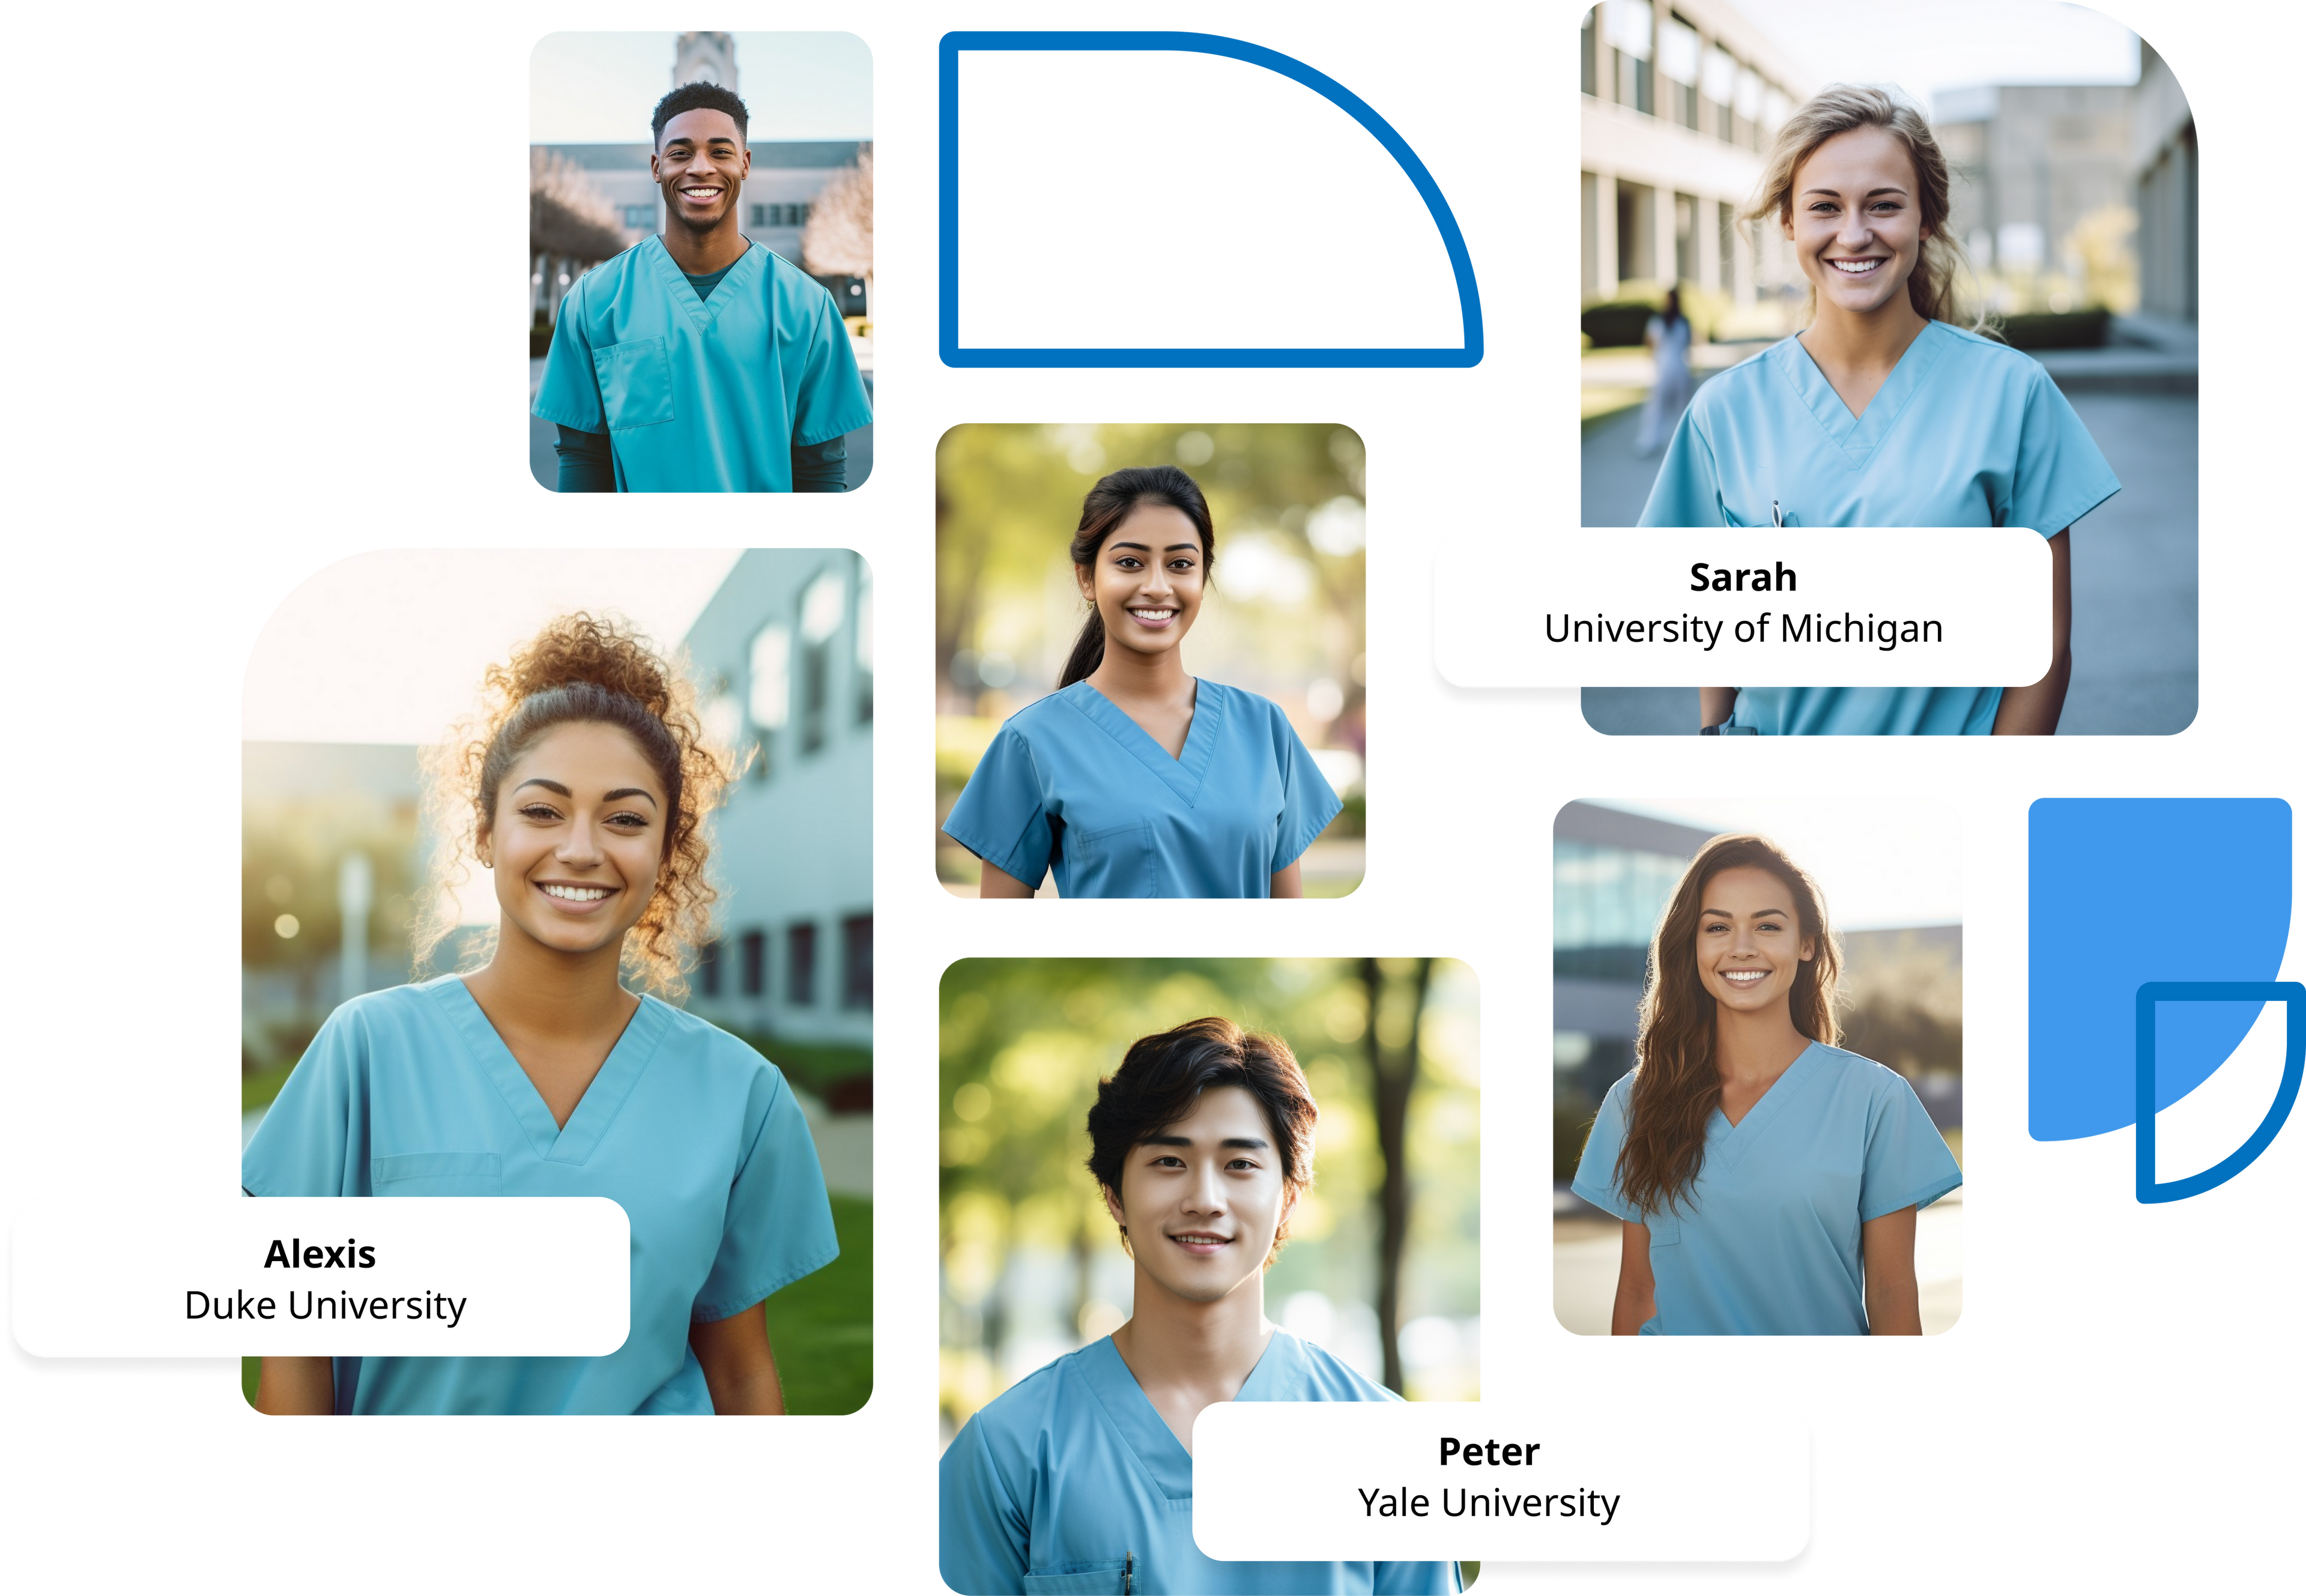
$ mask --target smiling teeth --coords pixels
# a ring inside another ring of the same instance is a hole
[[[1212,1235],[1193,1233],[1177,1235],[1172,1238],[1186,1244],[1224,1244],[1229,1238]]]
[[[610,893],[606,888],[551,885],[543,885],[542,889],[547,895],[572,901],[595,901],[605,898]]]
[[[1845,275],[1864,275],[1876,269],[1881,263],[1878,260],[1858,261],[1836,260],[1829,262]]]
[[[1177,612],[1174,610],[1165,609],[1132,609],[1131,613],[1141,619],[1153,620],[1171,619]]]
[[[1764,970],[1722,971],[1722,978],[1737,984],[1751,984],[1758,982],[1765,977],[1768,972]]]

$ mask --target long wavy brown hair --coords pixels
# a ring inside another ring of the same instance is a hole
[[[710,846],[706,817],[718,807],[736,770],[728,755],[709,742],[697,713],[695,690],[685,671],[627,620],[580,612],[557,619],[484,675],[483,706],[425,755],[427,819],[445,844],[436,852],[426,902],[412,935],[416,968],[422,972],[457,921],[456,892],[478,859],[477,834],[494,812],[500,784],[510,767],[550,730],[570,723],[606,723],[628,733],[666,789],[668,811],[662,871],[642,917],[626,935],[621,962],[626,977],[676,1000],[686,992],[686,973],[711,933],[711,910],[718,894],[705,875]],[[468,969],[484,965],[493,950],[493,937],[483,939],[465,961]]]
[[[1841,1035],[1834,1011],[1841,961],[1840,948],[1829,925],[1823,896],[1813,878],[1766,837],[1742,832],[1714,837],[1692,859],[1673,892],[1653,938],[1640,1011],[1627,1131],[1616,1164],[1617,1182],[1628,1204],[1644,1214],[1676,1208],[1701,1171],[1707,1124],[1721,1097],[1721,1079],[1714,1062],[1715,1003],[1699,977],[1695,947],[1705,887],[1721,871],[1740,867],[1761,868],[1781,881],[1791,896],[1800,935],[1814,946],[1788,994],[1794,1028],[1813,1040],[1832,1046]]]

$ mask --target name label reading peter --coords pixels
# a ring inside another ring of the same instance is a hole
[[[1586,1489],[1567,1492],[1517,1492],[1444,1487],[1439,1492],[1441,1515],[1446,1517],[1527,1517],[1598,1518],[1604,1527],[1614,1520],[1621,1497]],[[1439,1466],[1519,1467],[1536,1464],[1542,1443],[1467,1439],[1444,1436],[1439,1439]],[[1425,1518],[1432,1516],[1433,1498],[1405,1485],[1398,1488],[1356,1488],[1365,1518]]]

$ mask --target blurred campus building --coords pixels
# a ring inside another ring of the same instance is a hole
[[[688,1008],[750,1037],[867,1049],[873,1040],[872,604],[869,574],[860,557],[846,550],[748,550],[731,569],[684,638],[710,731],[748,761],[713,826],[716,935],[692,977]],[[342,1001],[412,978],[409,926],[436,842],[421,822],[421,750],[410,746],[249,742],[243,745],[243,1064],[252,1071],[286,1066]],[[463,928],[435,954],[434,969],[457,969],[477,953],[478,926]],[[484,876],[466,893],[467,913],[486,912]]]
[[[548,324],[557,319],[559,303],[583,270],[664,228],[662,197],[650,170],[653,148],[645,119],[632,142],[532,144],[532,315]],[[867,141],[764,141],[750,143],[752,163],[739,199],[745,235],[803,269],[802,235],[819,194],[872,147]],[[741,95],[734,38],[723,32],[690,32],[679,36],[667,89],[698,81],[720,84]],[[596,218],[604,205],[611,235],[591,243],[578,227],[540,228],[536,192],[540,178],[574,183],[594,201],[581,208]],[[819,275],[845,316],[867,313],[867,288],[864,279],[842,274]]]
[[[1587,802],[1571,802],[1557,816],[1554,843],[1554,1115],[1557,1181],[1566,1184],[1592,1121],[1610,1087],[1632,1068],[1651,935],[1688,861],[1715,832]],[[1843,932],[1844,1045],[1905,1072],[1941,1130],[1960,1124],[1960,986],[1962,929],[1958,925]]]
[[[1720,0],[1606,0],[1586,14],[1581,38],[1582,293],[1587,305],[1627,294],[1648,297],[1676,281],[1746,309],[1800,289],[1800,275],[1775,226],[1751,226],[1742,243],[1733,217],[1755,192],[1770,135],[1815,88],[1756,28]],[[2191,107],[2165,62],[2141,40],[2139,78],[2131,85],[1991,84],[1940,92],[1927,110],[1952,171],[1954,222],[1997,310],[2063,312],[2094,305],[2186,323],[2196,320],[2196,146]]]

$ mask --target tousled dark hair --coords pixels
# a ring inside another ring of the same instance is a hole
[[[1130,1152],[1190,1114],[1205,1091],[1214,1088],[1238,1087],[1257,1100],[1273,1135],[1285,1193],[1293,1198],[1311,1184],[1314,1131],[1319,1112],[1301,1068],[1285,1041],[1272,1034],[1247,1031],[1228,1019],[1207,1016],[1133,1042],[1115,1075],[1102,1081],[1087,1121],[1092,1148],[1087,1165],[1100,1185],[1118,1196]],[[1288,1232],[1285,1217],[1266,1262],[1271,1264]]]
[[[1080,520],[1070,549],[1072,562],[1080,569],[1092,568],[1103,542],[1141,505],[1165,505],[1180,510],[1194,524],[1201,544],[1205,575],[1214,563],[1214,525],[1205,496],[1190,474],[1173,465],[1125,468],[1101,478],[1085,498]],[[1093,605],[1057,684],[1060,690],[1090,675],[1102,661],[1106,639],[1101,617]]]
[[[452,841],[435,860],[439,879],[414,936],[415,962],[423,968],[456,923],[451,891],[468,858],[478,858],[478,838],[493,825],[503,780],[522,757],[551,730],[568,724],[608,724],[629,736],[665,789],[664,867],[643,917],[628,934],[624,961],[636,978],[673,997],[685,991],[684,970],[711,933],[711,908],[718,895],[706,878],[707,817],[722,800],[734,768],[728,755],[711,743],[700,721],[692,682],[633,626],[617,618],[577,612],[555,619],[484,677],[485,708],[428,755],[428,808],[432,824]]]
[[[664,127],[674,117],[690,110],[711,109],[729,114],[737,127],[741,143],[747,138],[748,115],[745,102],[731,90],[715,83],[695,81],[675,88],[657,103],[652,118],[653,141],[661,147]]]

